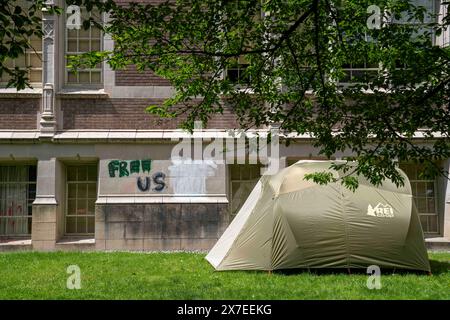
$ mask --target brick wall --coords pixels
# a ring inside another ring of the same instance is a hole
[[[32,98],[27,99],[25,98],[5,98],[0,100],[0,129],[31,129],[29,130],[37,129],[37,114],[40,108],[40,99]]]
[[[150,105],[157,105],[162,103],[163,99],[133,99],[128,98],[124,99],[65,99],[61,101],[61,109],[63,113],[63,130],[74,129],[176,129],[184,118],[180,117],[175,119],[161,119],[160,117],[146,113],[145,108]],[[230,109],[226,109],[223,115],[215,115],[208,123],[208,128],[222,129],[235,128],[239,127],[234,115]]]
[[[119,70],[115,71],[115,86],[145,86],[149,85],[158,86],[169,86],[170,82],[162,78],[157,76],[151,71],[140,72],[136,70],[135,66],[128,66],[126,70]]]
[[[144,86],[148,85],[159,86],[167,86],[171,84],[168,81],[157,76],[153,72],[149,70],[144,72],[138,72],[134,66],[128,66],[126,70],[117,70],[115,73],[115,86]],[[140,3],[153,4],[157,4],[166,2],[166,0],[116,0],[116,4],[117,3],[125,5],[131,2]]]

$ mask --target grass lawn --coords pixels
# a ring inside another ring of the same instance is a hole
[[[363,269],[360,273],[349,275],[344,272],[330,272],[310,273],[303,271],[286,273],[276,272],[271,275],[265,272],[216,272],[204,258],[205,254],[189,253],[137,253],[115,252],[55,252],[51,253],[33,252],[0,253],[0,299],[450,299],[450,253],[430,253],[433,276],[417,273],[403,273],[382,272],[380,290],[370,290],[366,287],[367,275]],[[66,288],[66,281],[69,276],[66,272],[68,265],[78,265],[81,270],[81,290],[70,290]]]

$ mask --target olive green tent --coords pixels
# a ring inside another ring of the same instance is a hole
[[[301,161],[280,171],[275,175],[262,177],[232,222],[209,253],[206,258],[217,270],[268,270],[298,268],[365,268],[372,264],[381,267],[431,271],[419,218],[413,203],[409,181],[405,174],[401,172],[406,181],[404,187],[398,187],[391,181],[385,181],[381,187],[375,187],[359,176],[359,188],[354,192],[343,186],[339,182],[322,185],[303,179],[306,173],[329,171],[337,178],[344,173],[329,170],[330,161]]]

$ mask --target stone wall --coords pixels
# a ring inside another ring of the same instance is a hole
[[[95,234],[97,250],[135,250],[139,251],[182,250],[210,250],[229,224],[228,204],[208,203],[171,203],[156,204],[128,204],[96,205],[96,227]]]

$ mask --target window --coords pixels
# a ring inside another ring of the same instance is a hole
[[[402,13],[401,18],[397,19],[393,17],[391,19],[391,23],[408,25],[418,27],[416,31],[412,37],[424,35],[426,33],[431,35],[431,40],[434,44],[436,41],[433,29],[426,25],[432,23],[438,22],[437,15],[439,14],[440,6],[439,0],[413,0],[409,2],[416,7],[421,7],[425,10],[423,22],[418,19],[411,19],[410,14],[406,11]]]
[[[450,27],[448,26],[443,30],[441,35],[437,37],[437,44],[443,47],[445,47],[450,45]],[[449,10],[450,5],[447,5],[441,4],[439,10],[439,22],[442,23],[446,16],[450,14],[448,8]]]
[[[68,56],[75,56],[84,53],[94,51],[100,51],[102,41],[101,31],[97,27],[93,26],[86,30],[81,25],[80,29],[66,29],[65,53],[66,59],[65,64],[67,67],[67,62]],[[80,70],[76,72],[70,70],[66,67],[65,75],[66,79],[66,84],[71,85],[99,85],[102,81],[102,70],[100,64],[93,68],[88,68]],[[97,21],[101,21],[101,15],[94,10],[89,13],[85,8],[81,7],[81,22],[85,21],[92,17]]]
[[[0,236],[29,236],[31,233],[32,211],[32,204],[35,199],[36,193],[36,166],[32,165],[22,165],[20,166],[0,166]]]
[[[349,63],[343,65],[343,70],[345,74],[344,78],[339,80],[342,83],[354,83],[358,82],[360,83],[364,83],[373,78],[376,77],[379,69],[379,66],[376,64],[371,64],[365,62],[361,63]]]
[[[242,57],[240,57],[234,61],[226,70],[226,79],[227,79],[232,83],[238,85],[244,85],[249,83],[250,79],[248,75],[246,74],[246,70],[249,65],[247,61]]]
[[[95,203],[97,196],[97,165],[80,165],[78,166],[68,166],[66,170],[67,179],[66,196],[65,233],[69,235],[94,235]]]
[[[15,69],[16,67],[22,70],[26,70],[29,81],[31,86],[36,87],[42,86],[42,39],[37,36],[33,35],[28,38],[28,41],[31,47],[31,48],[25,50],[25,54],[20,56],[15,59],[7,59],[5,62],[5,66],[11,70]],[[5,87],[11,77],[8,73],[4,72],[0,77],[0,85]],[[23,1],[16,1],[15,4],[17,4],[23,8],[25,8],[30,5],[30,2],[21,0]]]
[[[258,164],[244,164],[240,165],[238,164],[229,165],[230,177],[230,194],[231,198],[230,205],[230,212],[233,218],[237,214],[258,181],[261,176],[260,170],[262,166]]]
[[[403,164],[401,167],[410,179],[413,197],[416,207],[418,211],[422,227],[425,233],[439,233],[437,199],[437,185],[436,180],[428,180],[424,179],[419,176],[421,169],[420,165],[410,164]]]

